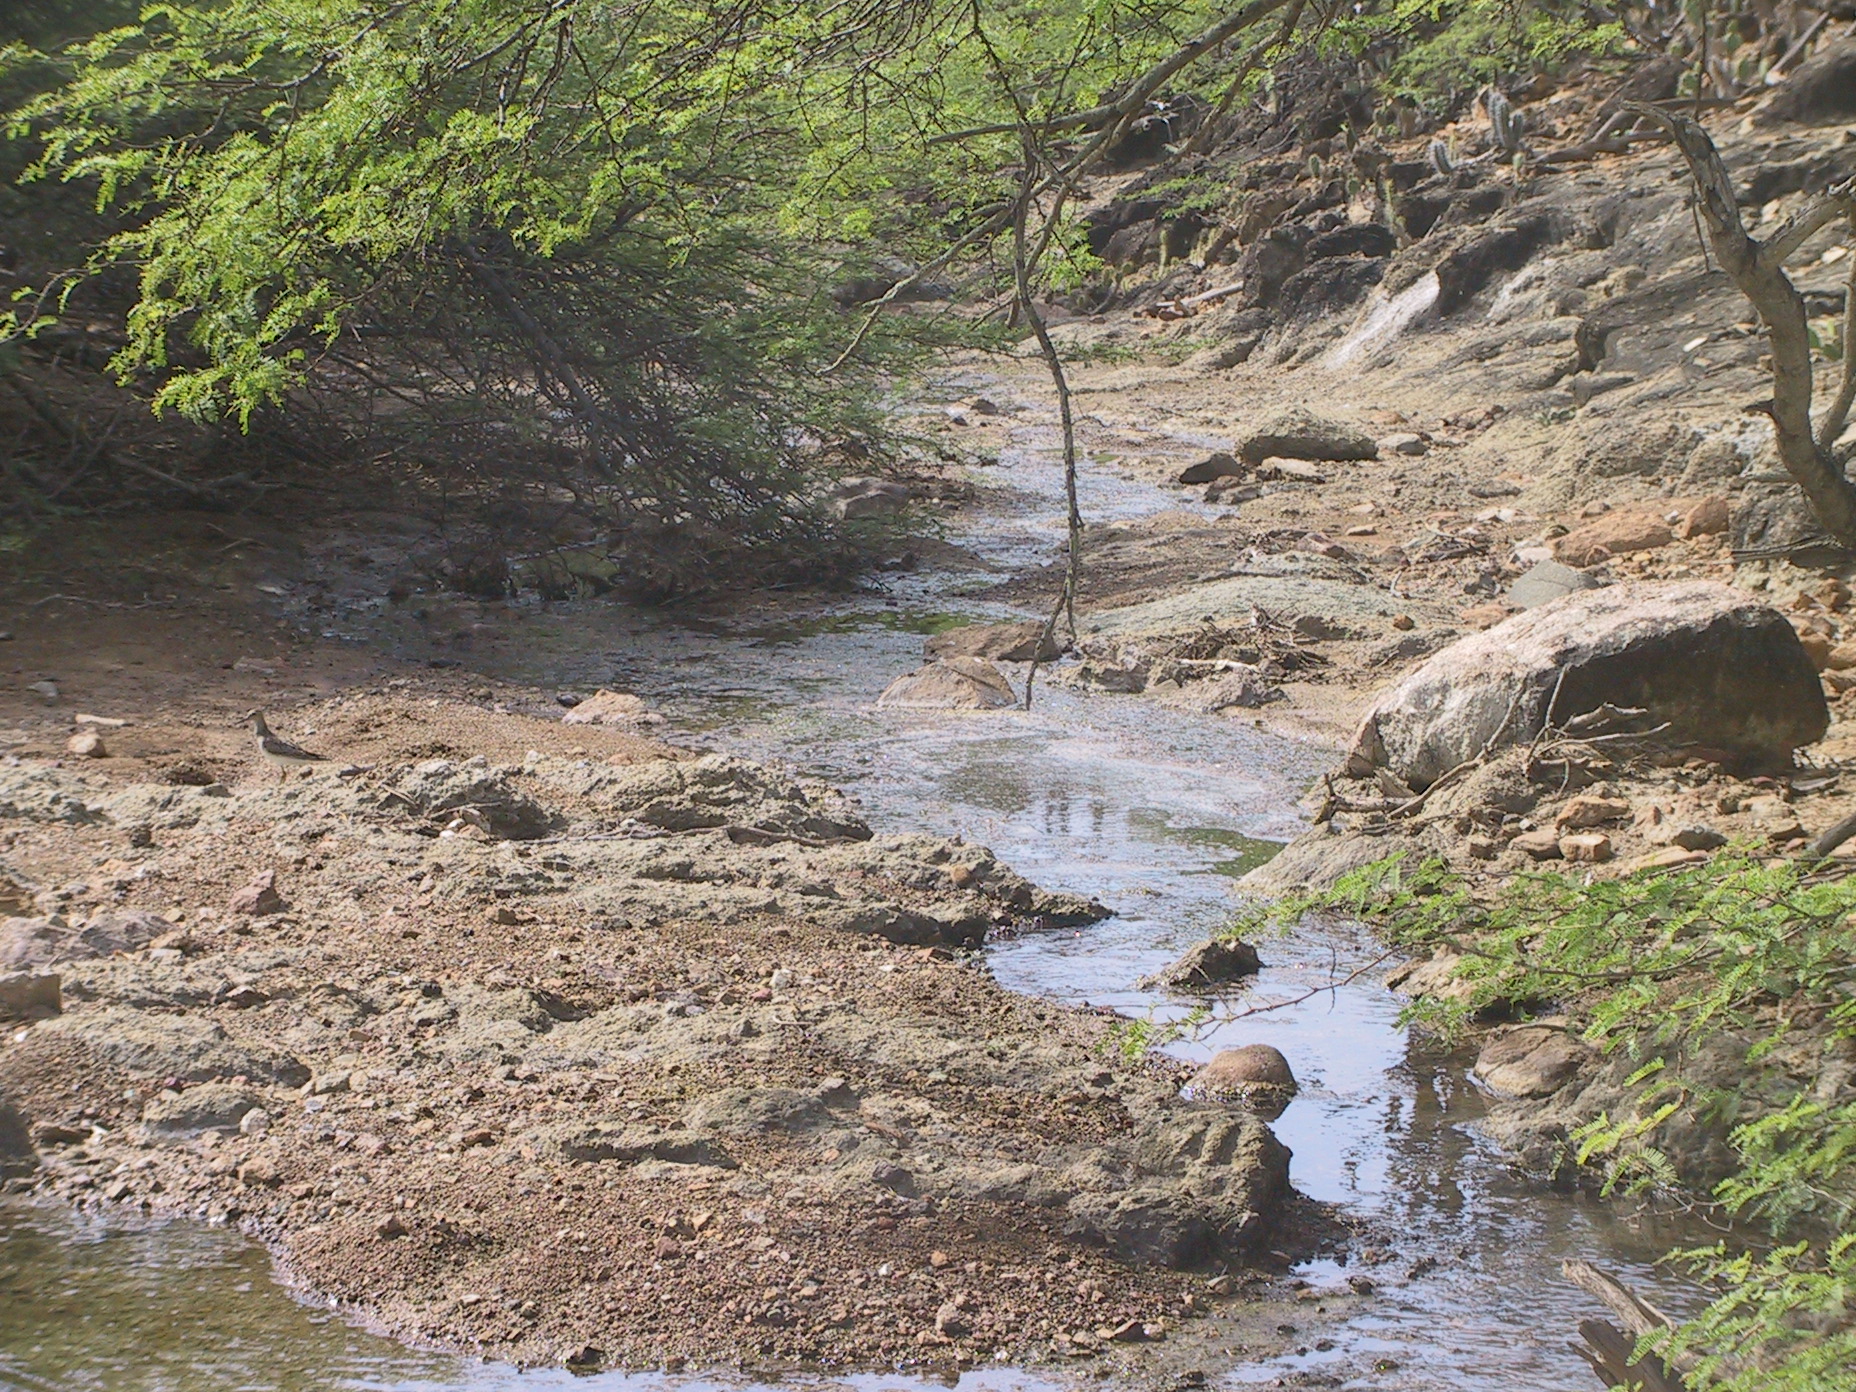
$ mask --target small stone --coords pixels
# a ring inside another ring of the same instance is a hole
[[[951,1300],[942,1304],[937,1311],[935,1319],[935,1332],[949,1338],[959,1338],[968,1333],[970,1327],[957,1302]]]
[[[1847,641],[1836,644],[1831,650],[1821,670],[1842,671],[1856,668],[1856,641]]]
[[[649,710],[644,701],[636,695],[601,689],[592,696],[576,703],[562,717],[563,723],[577,725],[645,726],[664,724],[664,717]]]
[[[1686,851],[1707,851],[1717,849],[1726,844],[1727,836],[1702,823],[1677,824],[1670,821],[1646,831],[1646,839],[1657,845],[1670,846]]]
[[[1799,642],[1812,666],[1821,673],[1826,670],[1836,646],[1830,638],[1814,631],[1808,631],[1799,634]]]
[[[257,1136],[265,1134],[271,1125],[271,1116],[264,1108],[250,1108],[239,1118],[238,1129],[240,1133],[247,1136]]]
[[[603,1365],[605,1358],[603,1351],[589,1344],[581,1344],[564,1349],[560,1355],[563,1366],[575,1370],[588,1370],[595,1369]]]
[[[74,757],[85,758],[108,758],[108,752],[101,735],[96,730],[82,730],[68,737],[65,746],[66,752]]]
[[[1484,861],[1494,860],[1499,854],[1502,844],[1493,837],[1477,835],[1468,838],[1465,844],[1468,854],[1474,859]]]
[[[656,1240],[653,1247],[654,1256],[660,1260],[674,1260],[680,1258],[684,1251],[683,1245],[675,1238],[668,1236],[663,1236]]]
[[[1609,837],[1601,832],[1581,832],[1559,837],[1559,849],[1562,857],[1569,861],[1580,863],[1602,863],[1610,860],[1614,851]]]
[[[1505,621],[1509,616],[1509,608],[1504,602],[1496,601],[1485,604],[1469,607],[1460,612],[1459,619],[1468,628],[1478,631],[1487,630]]]
[[[457,1145],[462,1149],[489,1147],[495,1143],[496,1133],[489,1128],[479,1127],[461,1132],[456,1139]]]
[[[1556,825],[1563,831],[1581,830],[1623,820],[1631,816],[1631,804],[1626,800],[1594,796],[1580,796],[1572,799],[1562,808],[1556,818]]]
[[[1355,1273],[1347,1278],[1347,1284],[1354,1293],[1364,1296],[1373,1294],[1377,1289],[1376,1285],[1369,1277]]]
[[[240,1166],[236,1172],[238,1180],[249,1187],[264,1187],[275,1185],[279,1178],[279,1173],[275,1164],[267,1158],[256,1157]]]
[[[1686,865],[1705,863],[1709,858],[1703,851],[1688,851],[1674,845],[1640,855],[1622,863],[1620,868],[1627,874],[1641,871],[1674,868]]]
[[[392,1214],[379,1221],[374,1230],[378,1238],[385,1240],[392,1240],[408,1235],[409,1229],[397,1214]]]
[[[1249,466],[1238,460],[1234,455],[1224,452],[1216,452],[1185,468],[1177,477],[1178,483],[1187,485],[1208,483],[1218,479],[1242,477],[1249,472]]]
[[[227,904],[227,911],[233,915],[262,917],[283,912],[286,906],[276,887],[275,871],[266,870],[261,872],[242,888],[233,894]]]
[[[1430,444],[1422,434],[1403,432],[1381,438],[1377,444],[1382,455],[1391,454],[1406,456],[1423,456],[1429,452]]]
[[[951,1259],[945,1251],[936,1250],[931,1253],[929,1260],[932,1268],[939,1269],[943,1268],[950,1264]]]
[[[1512,848],[1537,861],[1560,859],[1563,854],[1558,833],[1551,829],[1541,829],[1523,833],[1517,836],[1509,843]]]
[[[1409,615],[1401,614],[1394,617],[1391,621],[1391,627],[1395,630],[1403,632],[1412,631],[1416,626],[1415,620]]]
[[[1730,522],[1730,507],[1727,498],[1715,496],[1703,499],[1689,506],[1678,520],[1674,528],[1675,535],[1682,539],[1727,533]]]

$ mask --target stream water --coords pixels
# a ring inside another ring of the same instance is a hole
[[[1297,830],[1297,800],[1325,756],[1236,720],[1187,715],[1142,699],[1041,687],[1030,712],[936,716],[873,710],[874,695],[919,660],[921,634],[954,614],[983,620],[1007,612],[961,595],[973,571],[904,574],[800,630],[702,630],[631,616],[600,617],[602,641],[589,644],[586,615],[539,620],[523,676],[552,685],[627,687],[714,745],[820,773],[859,797],[878,831],[927,830],[979,840],[1036,882],[1097,896],[1118,915],[1089,929],[1026,935],[990,947],[991,970],[1010,988],[1146,1017],[1181,1008],[1133,985],[1224,921],[1235,904],[1232,881]],[[1367,1269],[1380,1293],[1310,1350],[1224,1371],[1227,1383],[1499,1392],[1570,1392],[1598,1385],[1567,1343],[1581,1319],[1601,1312],[1558,1276],[1563,1257],[1599,1260],[1676,1312],[1693,1305],[1695,1294],[1653,1263],[1663,1250],[1707,1235],[1530,1184],[1511,1173],[1475,1132],[1481,1105],[1458,1060],[1438,1055],[1397,1028],[1398,1003],[1373,973],[1285,1008],[1235,1020],[1174,1047],[1195,1058],[1237,1043],[1270,1042],[1291,1058],[1303,1090],[1274,1128],[1295,1153],[1291,1176],[1302,1193],[1333,1204],[1391,1256]],[[0,1387],[195,1392],[328,1388],[537,1392],[570,1379],[404,1349],[296,1302],[272,1282],[264,1254],[230,1234],[181,1223],[150,1227],[44,1209],[0,1206]],[[1004,496],[954,537],[1001,573],[1047,558],[1060,535],[1061,475],[1048,441],[1030,434],[995,474]],[[1328,924],[1259,945],[1267,968],[1236,1006],[1288,999],[1337,981],[1379,951],[1361,929]],[[1098,467],[1084,477],[1083,508],[1093,517],[1126,518],[1180,505],[1175,497]],[[580,1390],[715,1387],[716,1381],[637,1374],[571,1380]],[[1047,1385],[1023,1372],[991,1370],[962,1377],[962,1388],[1015,1392]],[[1299,1271],[1314,1289],[1343,1288],[1354,1267],[1317,1260]],[[926,1385],[876,1375],[828,1383],[873,1392]]]

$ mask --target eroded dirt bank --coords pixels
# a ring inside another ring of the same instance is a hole
[[[11,900],[0,945],[16,981],[55,979],[56,1014],[8,1030],[0,1074],[41,1160],[44,1193],[238,1221],[275,1246],[292,1276],[402,1335],[524,1361],[633,1365],[1030,1361],[1152,1340],[1246,1287],[1218,1271],[1294,1236],[1286,1152],[1242,1106],[1181,1102],[1182,1070],[1160,1059],[1131,1065],[1105,1046],[1105,1021],[1004,992],[961,954],[991,929],[1092,920],[1100,907],[1033,888],[978,847],[929,837],[877,838],[839,798],[756,765],[401,689],[296,708],[291,730],[374,768],[357,774],[235,771],[222,783],[161,781],[226,757],[231,736],[137,724],[106,763],[12,758],[0,777]]]

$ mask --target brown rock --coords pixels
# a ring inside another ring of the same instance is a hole
[[[1214,937],[1198,944],[1168,968],[1144,978],[1139,984],[1142,989],[1206,990],[1254,975],[1262,968],[1258,955],[1251,944],[1235,938]]]
[[[1534,1023],[1497,1032],[1483,1047],[1474,1070],[1486,1088],[1508,1096],[1529,1098],[1551,1095],[1573,1079],[1594,1055],[1591,1050],[1561,1029]]]
[[[1856,641],[1846,641],[1837,644],[1831,649],[1823,665],[1823,670],[1842,671],[1856,668]]]
[[[279,1181],[279,1171],[272,1161],[264,1157],[256,1157],[240,1166],[236,1172],[239,1181],[249,1187],[262,1187],[274,1185]]]
[[[376,1223],[375,1230],[377,1237],[387,1241],[408,1235],[409,1229],[398,1215],[389,1215]]]
[[[1559,859],[1563,856],[1560,838],[1555,830],[1543,828],[1516,836],[1510,844],[1515,849],[1537,861]]]
[[[1730,506],[1727,498],[1712,496],[1700,500],[1689,506],[1676,523],[1674,533],[1678,538],[1687,539],[1699,536],[1722,534],[1728,530],[1730,522]]]
[[[1187,1085],[1188,1095],[1205,1100],[1240,1100],[1269,1120],[1279,1115],[1296,1093],[1298,1086],[1286,1058],[1272,1046],[1253,1044],[1219,1052],[1190,1079]]]
[[[275,886],[275,871],[267,870],[261,872],[243,887],[232,895],[227,904],[227,912],[243,916],[266,916],[283,912],[286,905]]]
[[[1835,646],[1830,638],[1814,631],[1799,633],[1800,644],[1813,667],[1821,673],[1827,668]]]
[[[1061,656],[1066,647],[1053,634],[1047,639],[1044,635],[1044,624],[1034,619],[1021,622],[964,626],[931,636],[924,643],[925,655],[930,661],[958,657],[1011,662],[1052,661]]]
[[[93,729],[85,729],[72,734],[66,742],[66,752],[75,757],[86,758],[104,758],[109,756],[101,735]]]
[[[1675,538],[1659,513],[1647,509],[1621,508],[1605,514],[1571,531],[1553,542],[1553,559],[1574,567],[1590,566],[1615,556],[1668,545]]]
[[[1623,820],[1631,815],[1632,807],[1626,800],[1593,796],[1580,796],[1572,799],[1562,808],[1556,818],[1556,825],[1563,831],[1575,831]]]
[[[1562,857],[1568,861],[1580,863],[1602,863],[1611,859],[1613,854],[1612,844],[1608,836],[1601,832],[1575,832],[1560,838],[1559,847]]]
[[[1498,601],[1470,607],[1460,612],[1459,619],[1467,627],[1476,631],[1484,631],[1501,623],[1508,618],[1510,611],[1507,605]]]
[[[1415,620],[1409,615],[1401,614],[1394,617],[1391,621],[1391,626],[1394,630],[1405,632],[1415,629],[1416,625]]]

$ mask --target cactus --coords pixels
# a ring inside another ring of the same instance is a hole
[[[1323,180],[1325,172],[1325,165],[1320,155],[1311,153],[1308,160],[1307,167],[1310,177],[1318,183]]]
[[[1496,145],[1504,152],[1512,154],[1520,148],[1525,129],[1525,114],[1517,109],[1498,89],[1490,88],[1486,94],[1484,102],[1490,119]]]
[[[1363,186],[1362,180],[1356,173],[1349,176],[1346,182],[1346,194],[1350,201],[1358,198],[1362,192]]]
[[[1427,159],[1437,174],[1448,175],[1453,171],[1453,163],[1448,146],[1442,138],[1433,138],[1427,149]]]

